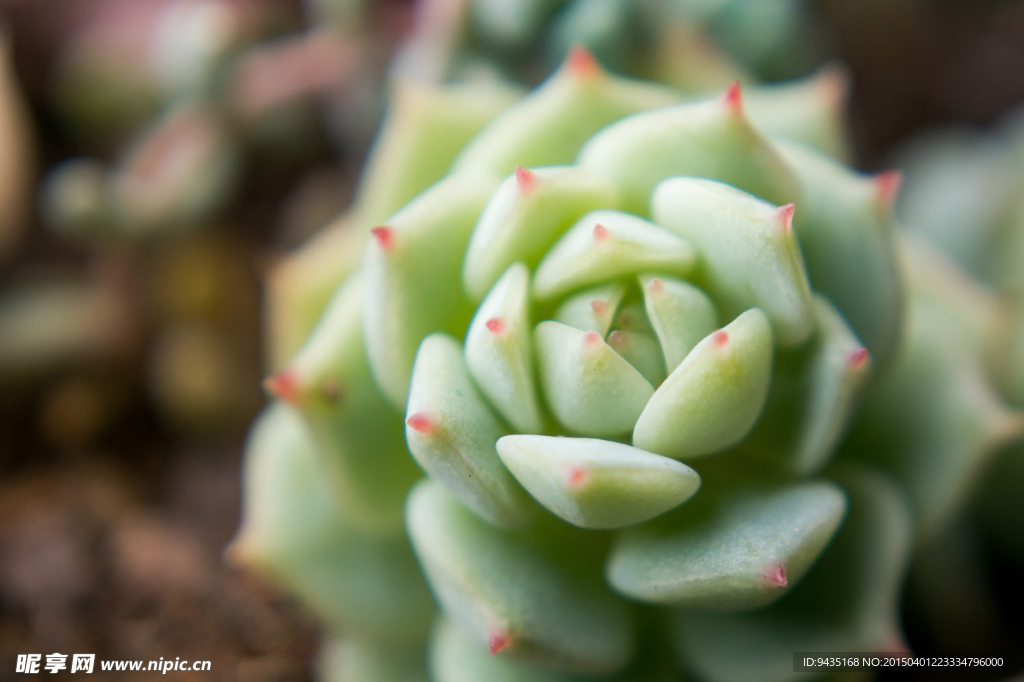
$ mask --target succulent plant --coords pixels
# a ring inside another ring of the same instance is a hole
[[[256,421],[246,455],[244,523],[228,555],[286,586],[345,639],[329,648],[326,675],[348,680],[529,680],[794,679],[794,651],[896,651],[905,648],[897,610],[905,567],[913,545],[948,522],[989,453],[1022,431],[1022,420],[996,394],[984,365],[989,330],[971,313],[972,282],[895,235],[892,213],[899,175],[862,176],[811,145],[841,150],[842,140],[819,135],[832,127],[799,123],[837,113],[814,81],[771,93],[730,87],[720,98],[685,102],[670,87],[613,76],[578,48],[548,81],[513,105],[489,90],[467,100],[464,91],[439,90],[399,124],[397,107],[364,176],[360,198],[375,196],[376,224],[359,263],[337,259],[334,275],[343,280],[303,345],[265,385],[278,400]],[[444,104],[465,115],[442,129]],[[356,244],[363,230],[341,233]]]

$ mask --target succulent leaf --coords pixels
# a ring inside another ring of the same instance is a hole
[[[554,314],[554,320],[583,331],[595,331],[603,337],[607,336],[626,290],[620,282],[612,282],[579,292],[566,298]]]
[[[509,435],[498,440],[497,449],[502,461],[532,496],[556,515],[577,526],[602,529],[620,528],[643,522],[676,506],[690,498],[700,486],[700,479],[696,472],[681,463],[623,444],[599,439],[556,437],[537,435]]]
[[[489,293],[478,309],[466,335],[465,348],[466,363],[479,389],[504,418],[520,433],[540,433],[544,428],[544,418],[535,379],[529,309],[529,272],[523,263],[514,263],[506,272]]]
[[[644,274],[638,278],[643,293],[647,316],[662,347],[667,371],[671,373],[697,344],[719,326],[718,315],[713,302],[700,289],[685,281],[667,277]]]
[[[733,491],[726,495],[706,496],[688,506],[672,529],[653,532],[641,527],[624,535],[613,550],[607,568],[609,582],[619,593],[650,603],[727,611],[760,608],[782,597],[791,586],[797,584],[832,539],[845,516],[847,502],[843,490],[833,483],[821,481],[796,484],[774,490],[754,489]]]
[[[488,521],[502,527],[515,527],[523,524],[529,512],[522,492],[499,460],[494,444],[506,431],[474,387],[457,341],[445,334],[433,334],[424,340],[417,354],[406,417],[406,435],[410,452],[419,464],[463,503]]]
[[[531,660],[569,671],[597,673],[618,671],[628,663],[632,648],[632,625],[626,607],[608,592],[573,580],[522,540],[482,522],[435,483],[423,482],[414,487],[407,504],[407,524],[413,546],[434,592],[446,615],[467,635],[496,654]]]
[[[702,269],[696,279],[720,305],[723,315],[730,318],[751,307],[760,307],[769,318],[776,343],[785,347],[801,344],[808,338],[813,328],[809,286],[799,245],[792,229],[794,208],[792,204],[777,208],[723,183],[695,178],[671,178],[657,186],[651,204],[655,221],[687,238],[696,245],[702,256]]]
[[[565,294],[576,289],[647,270],[656,270],[680,276],[688,275],[696,262],[696,252],[688,242],[672,233],[649,222],[618,211],[595,211],[582,216],[550,250],[537,267],[532,286],[533,295],[540,301],[545,301]]]
[[[611,348],[597,332],[584,332],[555,321],[544,321],[535,328],[534,337],[542,388],[549,407],[559,422],[572,433],[591,436],[620,436],[631,431],[655,390],[638,370]]]
[[[637,369],[652,386],[659,386],[667,376],[666,366],[660,345],[658,341],[653,334],[645,332],[629,331],[616,329],[608,335],[607,342],[615,351]]]
[[[761,412],[769,386],[773,348],[771,331],[765,314],[756,308],[744,313],[721,330],[713,333],[699,343],[653,394],[636,423],[633,433],[633,445],[648,451],[683,460],[712,454],[735,444],[748,434]]]

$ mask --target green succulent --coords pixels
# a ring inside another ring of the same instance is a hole
[[[278,400],[256,422],[247,451],[244,524],[229,554],[295,593],[344,639],[327,649],[325,676],[351,680],[788,680],[806,676],[792,670],[793,651],[895,651],[905,648],[897,615],[903,576],[913,545],[951,519],[990,450],[1021,433],[1022,420],[997,397],[983,363],[987,331],[960,305],[974,285],[896,236],[892,214],[898,175],[861,176],[819,149],[842,149],[841,127],[816,124],[837,114],[815,82],[688,102],[669,87],[613,76],[578,48],[547,82],[512,105],[507,91],[448,88],[419,94],[418,107],[395,107],[371,158],[344,242],[372,233],[360,260],[335,261],[339,287],[301,348],[265,384]],[[271,335],[292,334],[276,316]],[[297,324],[316,307],[291,311]]]

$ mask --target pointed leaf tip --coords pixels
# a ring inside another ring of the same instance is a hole
[[[847,363],[849,368],[853,370],[860,369],[867,362],[869,355],[868,349],[862,347],[850,351],[847,357]]]
[[[495,655],[508,647],[511,643],[512,639],[507,633],[501,632],[493,632],[488,639],[488,647],[490,654]]]
[[[593,236],[595,241],[602,241],[608,238],[609,234],[608,230],[605,226],[600,223],[596,223],[593,230]]]
[[[565,473],[565,478],[566,482],[570,488],[579,489],[586,481],[587,477],[587,473],[584,468],[576,466],[571,466],[566,468]]]
[[[720,330],[712,335],[712,340],[715,346],[719,348],[723,348],[727,346],[729,342],[729,337],[728,333],[723,330]]]
[[[782,227],[783,232],[789,232],[792,228],[792,224],[795,211],[795,204],[791,203],[779,207],[778,213],[781,229]]]
[[[608,303],[605,301],[594,299],[590,303],[592,309],[595,315],[599,316],[604,315],[607,311],[608,307]]]
[[[527,169],[520,166],[516,166],[515,171],[515,175],[519,191],[521,195],[527,195],[535,189],[538,183],[538,179],[536,174]]]
[[[418,432],[426,434],[433,432],[435,429],[435,423],[427,415],[421,412],[419,412],[409,416],[406,420],[406,425]]]
[[[393,229],[387,226],[379,226],[371,229],[371,233],[383,251],[389,252],[393,249],[395,237]]]
[[[777,565],[770,566],[766,572],[765,579],[767,583],[781,587],[787,587],[789,583],[783,564],[775,564]]]
[[[663,281],[659,278],[653,278],[648,285],[648,290],[654,293],[660,293],[664,291],[664,285]]]
[[[584,344],[589,347],[592,347],[599,344],[602,338],[598,332],[594,331],[590,331],[583,335]]]
[[[743,108],[742,94],[740,85],[738,81],[733,81],[723,95],[722,100],[726,107],[733,113],[741,113]]]
[[[877,190],[878,201],[885,207],[891,208],[894,204],[899,192],[902,183],[903,177],[901,172],[897,170],[890,170],[877,174],[874,178]]]
[[[301,401],[301,395],[298,378],[292,370],[286,370],[274,375],[266,378],[263,383],[264,389],[275,397],[287,403],[294,405],[298,405]]]
[[[565,63],[568,73],[577,78],[582,79],[591,78],[597,75],[601,72],[601,67],[599,63],[592,53],[584,46],[577,43],[572,46],[568,53]]]
[[[505,331],[506,327],[502,319],[498,317],[493,317],[486,321],[485,325],[488,330],[494,334],[499,334]]]

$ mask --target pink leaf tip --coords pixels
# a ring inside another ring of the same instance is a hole
[[[565,469],[564,475],[567,485],[571,488],[576,489],[580,488],[585,483],[587,476],[587,471],[583,467],[575,466],[570,466]]]
[[[890,208],[894,205],[897,196],[902,182],[902,172],[895,170],[890,170],[878,174],[874,176],[874,181],[879,202],[885,207]]]
[[[597,316],[602,316],[606,314],[608,309],[608,302],[597,299],[593,299],[590,303],[593,313]]]
[[[488,639],[488,647],[490,654],[494,655],[507,648],[511,644],[512,640],[511,636],[503,632],[492,632]]]
[[[868,349],[862,347],[850,351],[847,357],[847,362],[850,369],[860,369],[867,362],[869,355]]]
[[[433,421],[425,414],[421,412],[419,412],[409,416],[406,420],[407,426],[420,433],[429,434],[434,430],[435,426]]]
[[[649,290],[653,293],[661,293],[664,289],[664,285],[663,281],[659,278],[654,278],[649,282],[648,286]]]
[[[618,349],[625,345],[626,341],[626,337],[622,331],[615,330],[608,336],[608,343],[614,348]]]
[[[277,398],[283,401],[297,406],[301,401],[301,393],[298,379],[295,373],[289,369],[264,379],[263,385],[264,389]]]
[[[719,348],[723,348],[727,346],[729,342],[729,336],[727,332],[722,330],[715,332],[712,336],[712,340],[713,344]]]
[[[527,195],[535,189],[538,183],[538,178],[534,173],[518,165],[515,169],[515,174],[518,188],[521,195]]]
[[[733,81],[723,95],[722,100],[727,109],[732,112],[738,114],[742,112],[743,105],[741,89],[738,81]]]
[[[599,223],[596,223],[593,230],[593,236],[596,241],[603,241],[609,237],[609,232],[607,228],[603,225]]]
[[[788,579],[784,568],[781,564],[777,564],[769,569],[765,577],[766,581],[771,584],[782,587],[788,587]]]
[[[570,48],[565,61],[565,65],[569,74],[579,79],[584,79],[591,78],[597,75],[601,72],[601,67],[599,63],[590,51],[584,46],[580,44],[575,44]]]
[[[395,237],[393,229],[387,226],[379,226],[371,229],[371,233],[381,248],[386,252],[393,250]]]
[[[486,328],[491,332],[495,334],[499,334],[505,331],[505,325],[502,319],[498,317],[494,317],[487,320],[485,324]]]
[[[602,339],[601,334],[595,331],[590,331],[584,334],[584,343],[589,346],[594,346],[600,343],[601,339]]]
[[[778,208],[779,223],[784,233],[788,233],[792,228],[792,224],[795,211],[795,206],[793,203],[789,203]]]

